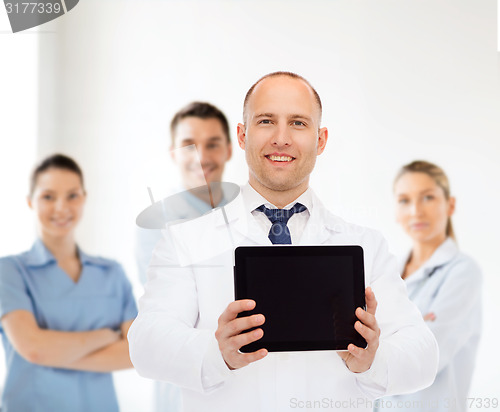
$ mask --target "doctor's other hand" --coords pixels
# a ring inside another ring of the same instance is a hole
[[[358,319],[355,324],[355,328],[358,332],[367,342],[367,348],[362,348],[358,347],[353,344],[348,345],[348,352],[338,352],[340,357],[345,361],[346,365],[352,372],[359,373],[363,372],[369,369],[373,362],[379,343],[380,330],[377,323],[375,316],[377,305],[376,299],[372,289],[369,287],[365,289],[366,311],[359,307],[356,309],[355,313]]]
[[[218,327],[215,334],[222,356],[230,370],[238,369],[265,357],[268,353],[266,349],[261,349],[255,352],[249,353],[243,353],[239,352],[241,347],[257,340],[263,336],[263,330],[259,328],[246,333],[240,333],[246,330],[264,324],[265,320],[263,314],[258,314],[240,318],[236,316],[241,312],[254,309],[256,304],[254,300],[239,300],[230,303],[218,319]]]

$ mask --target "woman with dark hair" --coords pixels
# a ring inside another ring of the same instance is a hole
[[[481,297],[482,279],[481,272],[474,260],[459,251],[455,239],[451,218],[455,209],[455,198],[451,196],[449,181],[443,170],[434,164],[424,161],[415,161],[401,168],[394,182],[394,192],[396,203],[396,219],[411,239],[413,246],[400,262],[400,272],[407,286],[409,296],[421,312],[428,326],[435,335],[439,348],[440,354],[438,373],[434,382],[430,387],[413,394],[389,397],[378,401],[379,406],[378,410],[405,411],[467,411],[466,400],[470,386],[481,329],[481,318],[482,304]]]
[[[137,312],[130,284],[120,265],[112,260],[86,255],[75,243],[75,229],[82,215],[86,196],[82,172],[74,160],[58,153],[47,158],[33,171],[27,205],[35,212],[39,237],[29,251],[0,259],[0,330],[6,354],[7,374],[2,399],[2,411],[25,412],[101,412],[119,411],[110,371],[132,367],[128,353],[127,331]]]

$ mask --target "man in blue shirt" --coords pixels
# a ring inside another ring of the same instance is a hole
[[[215,182],[221,182],[226,162],[231,159],[232,151],[228,122],[225,115],[216,107],[206,102],[192,102],[177,112],[172,119],[170,127],[171,139],[171,157],[179,169],[182,181],[180,186],[183,191],[182,206],[167,211],[171,220],[184,219],[199,216],[211,210],[212,206],[207,191],[197,191],[196,195],[187,190]],[[161,230],[143,229],[138,229],[137,240],[137,260],[140,280],[144,284],[146,280],[146,271],[155,245],[161,238]],[[213,193],[213,201],[215,205],[224,205],[224,197],[222,191]]]

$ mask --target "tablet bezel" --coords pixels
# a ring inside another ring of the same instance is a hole
[[[235,300],[248,299],[245,264],[245,259],[249,257],[270,257],[277,258],[291,256],[302,256],[306,257],[323,256],[331,257],[340,256],[349,256],[353,258],[353,289],[354,293],[353,300],[354,304],[353,311],[358,307],[365,308],[365,290],[364,271],[363,248],[358,245],[333,245],[311,246],[241,246],[236,248],[235,253],[234,281],[235,293]],[[346,351],[349,342],[359,347],[366,347],[366,340],[354,329],[355,315],[352,322],[354,339],[349,341],[345,340],[315,341],[311,340],[287,342],[266,342],[264,333],[263,338],[242,347],[240,351],[244,353],[254,352],[262,348],[266,349],[270,352],[328,350]],[[237,317],[243,317],[258,313],[258,308],[251,311],[241,312]]]

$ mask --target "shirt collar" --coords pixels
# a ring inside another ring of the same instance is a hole
[[[235,230],[245,237],[249,238],[257,244],[266,244],[268,239],[266,234],[260,230],[255,230],[255,221],[254,214],[260,213],[254,210],[262,204],[275,207],[247,183],[239,188],[239,194],[234,200],[225,205],[225,210],[221,213],[217,210],[213,223],[218,229],[229,224],[231,225],[231,230]],[[321,202],[315,194],[312,188],[309,188],[294,202],[299,201],[310,210],[307,223],[300,241],[301,244],[320,244],[325,241],[331,236],[332,232],[341,233],[351,226],[340,218],[333,215],[323,206]],[[187,222],[179,223],[170,227],[175,232],[180,234],[184,229],[189,230],[190,226],[196,224],[194,222]],[[205,223],[209,222],[211,214],[199,218],[204,220]],[[181,225],[185,225],[181,230]]]
[[[424,265],[424,267],[431,271],[435,268],[443,265],[447,263],[453,259],[459,251],[457,246],[455,242],[451,237],[447,237],[445,241],[438,247],[428,261]]]
[[[266,199],[259,193],[248,183],[241,187],[241,193],[243,197],[246,210],[246,212],[250,213],[260,206],[264,204],[267,208],[276,209],[278,208]],[[284,207],[283,209],[290,209],[297,202],[302,204],[307,207],[309,213],[312,213],[313,207],[313,201],[312,190],[313,189],[309,188],[295,200]]]
[[[55,263],[56,260],[51,252],[46,248],[41,239],[37,239],[34,243],[31,249],[26,253],[25,257],[25,261],[28,266],[43,266],[51,263]]]
[[[26,253],[25,257],[25,261],[28,266],[39,267],[54,263],[58,263],[53,255],[44,244],[42,240],[39,237],[34,243],[31,249]],[[85,253],[77,246],[77,252],[79,255],[82,266],[86,264],[94,264],[102,266],[103,260],[99,258],[97,258],[90,256]]]
[[[447,237],[445,241],[438,247],[427,261],[420,267],[416,273],[408,278],[408,282],[409,281],[417,280],[425,276],[429,276],[436,268],[444,265],[451,261],[459,252],[458,248],[455,242],[451,237]],[[400,262],[401,266],[400,265],[401,272],[403,271],[407,261],[410,256],[411,251],[406,255],[406,259]]]
[[[101,266],[107,266],[107,264],[102,264],[106,262],[102,259],[102,258],[90,256],[84,252],[77,246],[77,253],[79,254],[81,265],[91,264]]]

